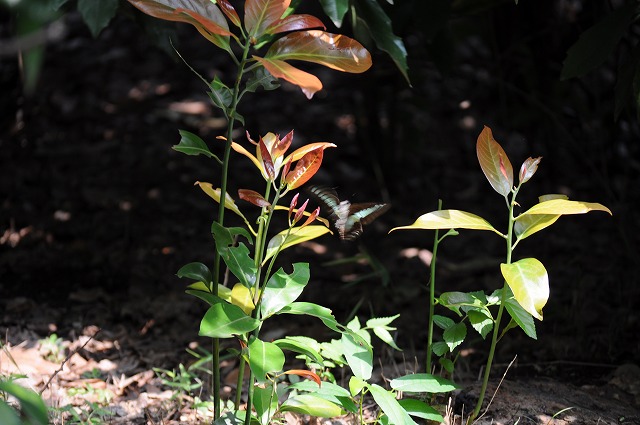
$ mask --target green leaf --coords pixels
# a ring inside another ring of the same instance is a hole
[[[397,328],[388,327],[389,324],[400,316],[400,314],[396,314],[396,315],[388,317],[370,318],[372,319],[367,320],[366,325],[367,327],[372,328],[380,327],[389,330],[394,330]]]
[[[336,27],[340,28],[344,17],[349,8],[349,0],[319,0],[322,7],[325,13],[332,21]]]
[[[455,322],[451,319],[447,317],[439,315],[434,315],[433,318],[434,324],[440,328],[444,330],[451,326],[453,326]]]
[[[224,302],[219,302],[208,309],[201,321],[199,335],[214,338],[229,338],[235,335],[243,335],[254,330],[260,325],[260,321],[246,315],[240,307]]]
[[[578,40],[568,51],[561,73],[561,80],[582,76],[600,65],[612,55],[618,42],[627,31],[630,24],[636,16],[637,2],[628,2],[605,17],[599,22],[587,30],[583,32]]]
[[[209,286],[213,283],[213,279],[212,274],[210,270],[207,266],[202,263],[198,262],[194,262],[186,265],[182,267],[178,270],[177,275],[180,278],[187,278],[195,281],[199,281]]]
[[[379,338],[384,342],[396,350],[401,351],[403,351],[396,344],[392,336],[385,328],[381,327],[374,327],[372,329],[375,335]]]
[[[304,227],[296,227],[290,230],[292,231],[286,230],[282,231],[273,237],[268,243],[264,261],[266,261],[278,252],[287,248],[318,237],[330,232],[330,229],[322,225],[308,225]]]
[[[495,191],[506,197],[510,194],[513,187],[513,168],[509,159],[506,153],[503,149],[495,140],[489,127],[485,126],[483,130],[477,139],[476,150],[479,163],[484,174]]]
[[[189,155],[194,156],[202,154],[210,158],[215,158],[219,162],[220,162],[219,158],[212,153],[209,149],[205,142],[198,136],[190,132],[183,130],[179,130],[179,132],[181,139],[178,145],[174,145],[172,148],[177,151]]]
[[[224,112],[225,115],[228,119],[228,107],[231,105],[233,97],[232,90],[221,81],[216,74],[213,81],[209,84],[210,90],[208,94],[213,104]]]
[[[482,306],[482,301],[477,298],[474,294],[461,292],[457,291],[448,292],[442,293],[438,300],[439,303],[444,306],[455,312],[461,316],[460,308],[466,306]]]
[[[323,365],[324,359],[317,350],[313,348],[308,344],[303,341],[296,340],[297,337],[286,337],[286,338],[277,340],[272,343],[276,344],[280,348],[284,350],[288,350],[302,354],[320,365]]]
[[[335,404],[350,412],[354,413],[357,412],[357,407],[351,398],[351,396],[348,390],[338,385],[331,382],[322,382],[320,388],[316,383],[306,380],[288,386],[287,389],[292,390],[311,392],[316,396],[322,398]]]
[[[237,411],[235,412],[227,412],[213,422],[213,425],[244,425],[244,420],[246,416],[246,411]]]
[[[327,417],[327,418],[339,416],[343,414],[343,410],[337,405],[329,401],[311,394],[302,394],[300,395],[296,395],[285,400],[280,407],[280,411],[290,411],[303,414],[307,414],[316,417]]]
[[[367,380],[371,378],[373,366],[373,354],[371,346],[364,340],[356,334],[342,333],[341,341],[343,348],[343,352],[349,366],[355,376],[363,380]]]
[[[512,318],[517,324],[529,337],[533,339],[537,339],[535,324],[532,315],[527,312],[514,298],[511,297],[506,300],[505,304],[505,308],[509,314]]]
[[[239,280],[242,284],[249,288],[254,286],[257,273],[257,270],[252,259],[250,257],[248,248],[243,243],[239,243],[239,245],[235,247],[230,247],[220,251],[221,256],[230,270]]]
[[[23,425],[16,411],[1,399],[0,400],[0,417],[3,418],[3,424],[8,425]]]
[[[611,211],[604,205],[597,203],[592,203],[580,201],[572,201],[564,199],[553,199],[538,203],[528,210],[520,215],[515,220],[520,220],[522,216],[544,214],[562,215],[583,214],[592,211],[601,211],[606,212],[612,215]]]
[[[452,391],[458,387],[456,384],[442,377],[424,373],[419,373],[417,374],[411,374],[396,378],[390,381],[390,387],[398,391],[413,393],[444,393]]]
[[[534,258],[526,258],[510,264],[501,264],[501,271],[515,298],[522,307],[529,313],[540,320],[543,320],[542,309],[546,304],[549,296],[549,281],[547,272],[542,263],[538,260]]]
[[[266,91],[277,89],[280,85],[277,79],[276,79],[268,72],[263,68],[256,69],[251,77],[246,83],[245,87],[245,91],[250,92],[255,92],[258,88],[262,87]]]
[[[249,356],[249,365],[254,374],[256,380],[260,383],[268,382],[267,374],[281,371],[284,367],[285,357],[281,349],[275,343],[261,341],[259,338],[252,337],[248,344]]]
[[[36,392],[25,388],[12,382],[0,381],[0,392],[4,392],[9,394],[16,398],[20,404],[22,414],[28,419],[30,424],[35,425],[47,425],[49,421],[47,414],[47,408],[42,399]]]
[[[449,346],[443,341],[439,341],[432,344],[432,350],[434,354],[438,356],[442,356],[448,352],[449,352]]]
[[[444,330],[443,334],[443,338],[445,342],[448,346],[450,351],[452,351],[463,342],[466,336],[467,332],[466,325],[462,323],[457,323],[450,327]]]
[[[454,366],[455,368],[453,361],[447,358],[442,357],[438,359],[438,363],[450,374],[454,374]]]
[[[282,268],[277,271],[268,281],[264,290],[261,303],[262,318],[267,318],[281,310],[285,306],[293,302],[300,296],[309,280],[310,275],[308,263],[294,263],[294,272],[290,275],[286,274]]]
[[[368,388],[368,384],[365,381],[354,376],[351,376],[350,380],[349,381],[349,391],[352,396],[355,396],[361,393],[364,388]]]
[[[254,388],[253,407],[255,408],[260,424],[269,424],[273,415],[277,412],[278,404],[278,398],[277,393],[274,393],[271,386],[267,386],[263,387],[259,386],[255,386]]]
[[[402,425],[417,425],[416,423],[401,406],[396,398],[394,393],[386,390],[382,387],[376,384],[370,384],[368,388],[375,401],[384,413],[389,419],[389,424]]]
[[[280,310],[277,314],[309,315],[320,319],[327,327],[336,332],[340,333],[344,332],[344,328],[337,322],[330,309],[313,303],[303,302],[293,302]]]
[[[489,312],[483,309],[474,309],[467,312],[469,320],[473,328],[481,335],[483,339],[487,337],[486,336],[493,328],[494,321]]]
[[[356,13],[356,25],[361,25],[365,27],[378,48],[389,55],[403,75],[409,85],[411,84],[408,74],[407,56],[407,52],[402,39],[393,33],[392,22],[380,5],[377,0],[354,0],[354,4]]]
[[[98,1],[94,0],[78,0],[77,8],[87,25],[90,29],[93,37],[97,37],[102,30],[106,27],[111,19],[115,16],[118,6],[118,0],[102,0]]]
[[[440,210],[428,213],[421,216],[412,224],[408,226],[403,226],[394,228],[390,231],[398,230],[413,229],[438,230],[443,229],[460,229],[483,230],[493,231],[499,235],[504,236],[500,232],[493,227],[488,221],[474,214],[457,210]]]
[[[438,423],[443,423],[444,419],[440,413],[432,407],[422,401],[414,399],[406,398],[398,401],[401,407],[411,416],[416,417],[430,421]]]

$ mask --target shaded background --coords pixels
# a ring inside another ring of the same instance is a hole
[[[619,64],[637,41],[637,26],[620,43],[614,57],[580,79],[559,81],[565,53],[583,31],[611,10],[607,1],[509,2],[443,17],[425,15],[420,1],[407,1],[387,10],[407,48],[412,88],[386,55],[373,49],[374,67],[363,76],[312,68],[326,88],[309,102],[295,87],[249,95],[241,108],[251,135],[295,130],[295,144],[329,140],[339,146],[326,152],[322,169],[312,182],[334,186],[342,196],[358,201],[385,200],[394,208],[367,229],[358,244],[344,244],[328,237],[288,251],[282,261],[311,261],[312,280],[305,297],[333,309],[340,322],[357,313],[362,319],[399,313],[397,338],[408,358],[421,356],[426,334],[428,268],[416,253],[431,248],[433,233],[424,231],[386,233],[392,227],[409,224],[443,200],[444,207],[470,211],[489,219],[497,228],[506,224],[504,203],[483,177],[475,155],[475,141],[484,124],[491,127],[517,170],[526,157],[544,157],[536,175],[522,190],[518,200],[526,209],[542,194],[563,193],[575,200],[602,202],[614,212],[613,218],[601,213],[561,218],[557,224],[519,244],[515,258],[534,256],[544,263],[550,275],[551,296],[535,342],[514,331],[500,344],[499,361],[508,362],[516,352],[523,363],[549,364],[558,360],[596,364],[587,374],[607,373],[606,365],[640,361],[638,333],[638,239],[639,129],[635,109],[628,108],[614,121],[614,88]],[[37,87],[32,96],[24,96],[17,59],[1,57],[0,210],[0,323],[11,341],[55,332],[72,336],[91,324],[128,338],[142,365],[165,366],[184,356],[183,348],[195,339],[204,305],[183,294],[184,284],[173,274],[190,261],[212,262],[213,254],[209,227],[217,208],[193,183],[197,180],[218,183],[219,171],[212,160],[181,155],[170,148],[179,141],[178,128],[201,134],[216,153],[222,151],[214,137],[223,133],[225,122],[209,105],[203,84],[185,65],[155,45],[140,23],[121,14],[95,40],[76,12],[64,16],[65,38],[48,45]],[[438,290],[491,290],[501,286],[498,265],[504,253],[503,240],[482,232],[463,231],[458,238],[448,238],[439,251]],[[176,47],[192,66],[207,77],[230,78],[232,71],[224,56],[189,27],[177,25]],[[242,187],[261,191],[262,184],[248,160],[232,157],[231,193]],[[474,374],[487,346],[470,334],[469,366]],[[372,261],[331,265],[366,251]],[[290,321],[272,331],[295,335],[295,327],[308,325]],[[0,29],[3,40],[11,35],[11,20],[6,16]],[[573,369],[546,367],[553,375]]]

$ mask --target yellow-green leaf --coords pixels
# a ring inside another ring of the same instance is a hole
[[[603,211],[612,215],[611,211],[604,205],[597,203],[592,203],[580,201],[572,201],[564,199],[553,199],[547,201],[541,202],[531,208],[519,216],[518,220],[522,217],[527,215],[540,214],[566,215],[575,214],[583,214],[592,211]]]
[[[415,229],[435,230],[442,229],[460,229],[483,230],[493,231],[499,235],[503,236],[500,232],[495,229],[488,221],[474,214],[458,210],[440,210],[428,213],[421,216],[412,224],[408,226],[397,227],[390,230]]]
[[[294,245],[322,236],[330,231],[327,227],[319,225],[309,225],[301,228],[299,227],[292,228],[291,232],[285,230],[274,236],[268,243],[265,259],[265,261],[272,257],[279,249],[283,250]]]
[[[241,308],[245,314],[250,315],[255,307],[252,294],[250,289],[238,282],[231,290],[231,303]]]
[[[539,320],[543,320],[542,309],[545,305],[549,297],[549,285],[548,274],[542,263],[538,260],[534,258],[526,258],[510,264],[501,264],[501,271],[504,278],[514,295],[515,300],[530,314]]]
[[[195,185],[199,186],[206,194],[219,203],[220,202],[221,188],[213,189],[213,188],[211,183],[195,181]],[[226,193],[225,200],[225,208],[229,209],[241,217],[246,221],[246,219],[240,211],[236,205],[233,199]]]
[[[555,223],[560,216],[561,215],[543,214],[537,214],[533,215],[528,215],[518,219],[515,223],[514,229],[518,238],[519,239],[523,239]]]

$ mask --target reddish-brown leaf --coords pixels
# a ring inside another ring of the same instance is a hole
[[[318,170],[322,162],[323,156],[323,149],[318,149],[308,153],[297,162],[295,168],[286,176],[285,180],[290,190],[299,187],[308,181]]]
[[[361,73],[369,69],[372,63],[370,54],[360,43],[346,36],[333,34],[318,30],[294,32],[283,37],[274,42],[265,55],[265,59],[274,61],[299,60],[317,63],[340,71],[354,73]]]
[[[238,192],[239,198],[255,205],[262,208],[267,207],[271,205],[263,196],[256,192],[252,190],[246,189],[239,189]]]
[[[513,169],[509,159],[506,153],[503,149],[494,139],[490,128],[486,126],[478,137],[476,148],[478,160],[482,170],[494,190],[506,197],[510,194],[513,187]]]
[[[226,50],[229,48],[228,37],[231,33],[228,28],[227,22],[224,16],[218,7],[213,2],[195,2],[187,0],[128,0],[131,4],[143,12],[149,15],[157,18],[171,21],[184,22],[191,24],[206,38],[217,46]]]
[[[293,138],[293,129],[286,136],[281,139],[278,137],[276,142],[272,148],[271,151],[273,157],[278,158],[282,156],[289,148],[292,142]]]
[[[249,36],[256,39],[266,33],[267,28],[280,20],[290,4],[291,0],[246,0],[245,5],[245,12],[244,23]]]
[[[288,212],[288,217],[290,221],[291,214],[293,213],[293,212],[297,204],[297,201],[299,197],[299,193],[296,193],[291,200]]]
[[[238,27],[241,27],[241,22],[239,17],[233,6],[226,0],[217,0],[218,5],[222,11],[233,24]]]
[[[277,78],[281,78],[295,85],[299,86],[308,99],[311,99],[316,92],[322,89],[322,84],[318,78],[313,75],[303,71],[281,60],[275,60],[253,56],[253,58],[260,62],[268,72]]]
[[[532,158],[530,157],[522,164],[519,175],[519,180],[521,184],[527,182],[535,173],[542,158],[543,157]]]
[[[265,174],[269,180],[273,180],[275,177],[275,169],[272,158],[261,136],[259,143],[259,151],[260,157],[259,159],[263,165]]]
[[[290,370],[283,372],[286,374],[292,374],[296,375],[310,379],[314,381],[320,386],[322,381],[318,375],[308,370]]]
[[[315,220],[318,216],[320,212],[320,207],[317,207],[309,216],[306,220],[300,227],[302,228],[308,225]]]
[[[297,208],[297,210],[294,217],[294,223],[296,223],[303,217],[304,213],[305,210],[309,201],[308,198],[298,210]]]
[[[269,34],[274,34],[292,31],[298,31],[317,28],[327,29],[326,28],[323,23],[317,18],[311,15],[303,14],[298,14],[289,16],[281,20],[277,21],[268,27],[265,32]]]

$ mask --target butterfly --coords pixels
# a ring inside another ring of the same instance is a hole
[[[389,209],[391,205],[386,203],[361,203],[353,204],[347,200],[340,201],[334,189],[322,187],[312,186],[307,190],[319,200],[322,205],[330,214],[331,219],[342,240],[354,241],[363,231],[363,225],[369,224]]]

